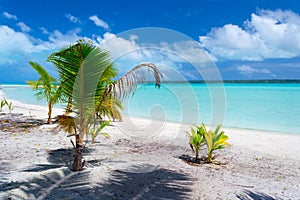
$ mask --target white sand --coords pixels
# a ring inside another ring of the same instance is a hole
[[[44,125],[28,132],[18,133],[0,132],[1,145],[0,154],[0,199],[260,199],[300,199],[300,136],[251,130],[224,128],[230,139],[231,147],[217,152],[217,160],[225,164],[221,166],[205,164],[193,167],[177,157],[186,154],[193,156],[184,132],[189,130],[189,125],[185,124],[125,118],[124,122],[115,122],[104,130],[112,135],[110,140],[100,136],[95,139],[99,142],[92,144],[88,144],[83,156],[88,162],[84,171],[77,173],[71,172],[69,168],[72,161],[72,145],[64,133],[55,133],[54,129],[55,125]],[[14,102],[14,113],[22,112],[27,116],[31,110],[31,115],[37,118],[47,119],[47,109]],[[60,114],[63,110],[55,110],[54,114]],[[203,156],[205,151],[200,151]]]

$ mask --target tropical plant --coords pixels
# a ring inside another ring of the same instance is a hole
[[[193,151],[194,153],[195,151],[195,162],[197,162],[199,157],[199,151],[202,145],[203,146],[205,142],[204,134],[204,130],[202,126],[198,126],[194,125],[194,127],[191,127],[191,129],[190,133],[188,132],[186,132],[188,137],[190,146]],[[196,129],[193,128],[195,127]]]
[[[108,133],[104,132],[101,131],[104,129],[108,124],[109,126],[109,121],[104,121],[99,124],[101,125],[97,125],[97,122],[93,122],[95,123],[89,125],[88,128],[87,134],[90,135],[91,135],[92,139],[91,144],[95,143],[95,138],[100,134],[101,134],[107,138],[110,138],[110,135]]]
[[[82,161],[82,155],[84,147],[83,143],[83,139],[94,120],[96,115],[100,116],[109,115],[114,118],[117,117],[115,112],[104,112],[102,108],[109,109],[108,105],[116,105],[109,107],[115,109],[119,107],[115,102],[129,95],[134,89],[135,85],[138,81],[142,80],[135,70],[130,71],[117,81],[112,81],[111,78],[115,76],[115,72],[109,57],[109,53],[89,43],[82,41],[78,41],[77,43],[50,55],[48,61],[53,62],[58,70],[60,79],[62,92],[66,95],[69,101],[70,110],[75,113],[75,118],[68,116],[61,117],[58,121],[62,129],[63,129],[70,134],[75,136],[74,154],[73,171],[80,171],[84,166],[85,161]],[[133,69],[139,69],[145,66],[152,70],[157,84],[159,87],[161,75],[154,64],[141,64]]]
[[[228,136],[222,131],[220,132],[221,125],[218,125],[215,130],[216,131],[207,131],[206,127],[204,123],[203,122],[200,126],[192,125],[196,128],[195,130],[192,126],[191,129],[191,133],[187,132],[187,137],[188,135],[190,145],[192,149],[196,154],[196,156],[195,163],[196,161],[197,163],[199,154],[198,155],[199,150],[202,146],[206,144],[207,148],[207,156],[206,160],[210,163],[214,163],[214,159],[213,152],[218,149],[222,149],[231,145],[226,141],[228,140]]]
[[[116,119],[121,121],[122,117],[120,112],[123,108],[121,101],[118,99],[113,95],[113,91],[108,89],[110,85],[114,83],[116,81],[112,81],[112,78],[116,78],[117,74],[116,70],[113,66],[112,63],[111,65],[107,67],[101,76],[100,80],[99,81],[98,87],[100,87],[98,98],[95,99],[95,108],[97,117],[101,120],[105,119],[106,116],[109,119],[116,120]]]
[[[0,111],[2,112],[3,107],[7,104],[7,100],[4,98],[2,100],[1,98],[0,107]]]
[[[215,130],[216,131],[208,131],[208,132],[205,130],[204,132],[204,136],[207,147],[207,161],[211,163],[213,163],[213,158],[214,160],[213,153],[214,151],[218,149],[222,149],[226,147],[231,145],[226,141],[229,139],[227,135],[226,136],[224,131],[222,131],[220,132],[221,125],[218,125]],[[206,130],[204,123],[202,123],[202,128],[203,126]]]
[[[9,110],[9,113],[11,113],[13,109],[14,109],[11,101],[9,102],[8,103],[5,99],[5,102]]]
[[[38,101],[42,101],[44,98],[47,102],[48,106],[48,118],[47,123],[50,124],[52,123],[52,118],[51,118],[53,106],[59,101],[62,101],[63,97],[61,94],[61,89],[59,85],[57,84],[57,80],[51,76],[50,75],[41,65],[35,62],[30,61],[29,63],[34,70],[40,75],[39,79],[36,81],[26,81],[28,85],[30,85],[33,89],[33,90],[37,91],[36,96]]]

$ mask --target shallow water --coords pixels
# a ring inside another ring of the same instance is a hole
[[[152,118],[170,121],[193,123],[205,122],[211,124],[223,123],[227,127],[243,128],[300,134],[300,84],[215,84],[181,83],[179,84],[163,84],[161,88],[157,89],[151,84],[139,85],[133,96],[126,102],[124,102],[124,108],[123,114],[132,116]],[[6,98],[13,99],[25,103],[39,105],[46,105],[46,102],[37,102],[31,88],[24,86],[11,86],[3,85],[1,90]]]
[[[180,122],[182,121],[190,123],[198,123],[202,121],[215,124],[223,122],[225,126],[230,127],[265,130],[300,134],[300,84],[224,84],[224,86],[216,84],[166,84],[158,90],[149,84],[138,88],[133,97],[129,100],[126,113],[146,117],[156,116],[155,118],[163,119]]]

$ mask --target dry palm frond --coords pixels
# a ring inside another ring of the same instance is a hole
[[[69,134],[68,136],[72,136],[77,134],[75,121],[74,117],[63,115],[58,115],[57,118],[57,123],[59,124],[58,129],[63,131]]]
[[[107,89],[108,91],[113,90],[114,96],[118,99],[123,99],[130,96],[134,91],[136,89],[136,85],[141,82],[145,81],[145,74],[143,70],[141,68],[145,67],[148,69],[147,72],[149,75],[151,70],[155,80],[155,82],[157,87],[159,88],[161,83],[161,79],[163,76],[157,68],[154,63],[144,63],[139,65],[138,65],[129,71],[115,83],[112,83],[109,88],[108,86]],[[109,93],[111,92],[106,92]]]

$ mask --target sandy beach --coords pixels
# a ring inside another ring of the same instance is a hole
[[[230,147],[216,152],[217,158],[221,165],[202,164],[198,165],[191,165],[185,162],[181,157],[194,155],[189,146],[185,131],[189,131],[189,124],[184,124],[125,117],[123,122],[114,122],[109,126],[105,128],[105,132],[109,133],[112,138],[108,139],[102,136],[98,136],[94,144],[87,143],[84,153],[84,158],[87,162],[85,169],[81,172],[72,172],[70,168],[73,150],[69,139],[65,133],[59,132],[55,129],[55,125],[42,125],[23,131],[0,131],[1,146],[0,155],[1,160],[0,169],[0,199],[244,199],[300,199],[300,136],[252,130],[223,128],[229,137]],[[14,108],[13,113],[22,113],[29,118],[45,120],[47,116],[47,108],[13,102]],[[61,114],[62,110],[55,109],[54,115]],[[4,109],[4,113],[8,113],[8,109]],[[201,155],[206,154],[203,149]]]

